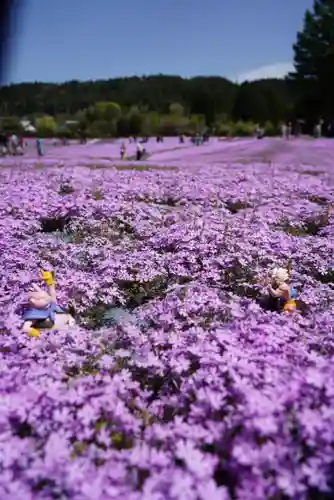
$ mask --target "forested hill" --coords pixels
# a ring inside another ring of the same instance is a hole
[[[221,77],[196,77],[187,79],[177,76],[156,75],[144,77],[131,77],[82,82],[72,81],[59,84],[41,82],[14,84],[0,87],[0,116],[15,116],[20,117],[38,114],[75,116],[80,111],[88,108],[98,102],[115,102],[124,110],[135,106],[143,112],[152,111],[162,114],[169,112],[171,104],[177,103],[182,106],[186,114],[204,115],[207,123],[211,123],[220,115],[225,115],[235,120],[251,120],[257,122],[271,121],[277,122],[286,118],[293,106],[293,102],[288,84],[283,80],[274,79],[257,81],[239,85]]]

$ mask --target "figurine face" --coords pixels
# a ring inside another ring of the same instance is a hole
[[[277,286],[278,286],[288,281],[289,279],[289,274],[287,270],[288,269],[280,268],[275,268],[272,273],[271,279],[272,277],[272,283]]]
[[[51,296],[47,293],[43,291],[31,291],[33,292],[29,292],[28,298],[28,302],[30,306],[36,309],[45,309],[49,306],[52,301],[52,300]]]

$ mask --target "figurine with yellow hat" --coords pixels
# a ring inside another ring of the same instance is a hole
[[[23,331],[31,337],[39,337],[41,328],[42,330],[59,329],[68,326],[74,326],[75,324],[74,318],[63,309],[58,306],[54,280],[52,272],[43,270],[41,270],[41,277],[47,287],[47,291],[45,291],[36,284],[33,284],[28,295],[28,307],[23,316],[24,322],[23,327]]]

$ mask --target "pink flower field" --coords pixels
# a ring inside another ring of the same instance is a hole
[[[32,147],[22,158],[2,158],[0,164],[0,366],[0,500],[331,500],[334,495],[334,221],[334,144],[331,140],[277,139],[221,141],[215,139],[199,147],[170,138],[161,145],[152,140],[144,145],[150,156],[143,162],[118,160],[121,141],[54,148],[46,144],[46,155],[38,160]],[[43,331],[39,338],[30,338],[22,332],[22,311],[30,284],[38,281],[41,268],[53,268],[60,305],[72,312],[77,326],[59,331]],[[292,259],[292,282],[298,293],[296,313],[289,314],[269,312],[261,307],[261,297],[267,292],[262,280],[275,267],[285,265]],[[135,145],[128,145],[128,156],[135,155]]]

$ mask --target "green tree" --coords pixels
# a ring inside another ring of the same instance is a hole
[[[264,125],[264,132],[265,136],[273,137],[274,136],[278,136],[280,133],[280,129],[279,125],[275,125],[269,121],[266,121]]]
[[[233,124],[222,121],[223,122],[216,122],[215,127],[215,135],[219,136],[220,137],[228,137],[232,135],[233,133]]]
[[[246,137],[251,136],[254,132],[255,128],[255,124],[251,122],[238,121],[233,125],[232,130],[232,135],[236,136],[237,137]]]
[[[181,104],[177,103],[172,103],[169,107],[169,113],[174,117],[182,117],[184,114],[184,108]]]
[[[89,124],[87,131],[89,136],[94,138],[107,137],[112,137],[115,133],[116,132],[113,125],[109,122],[107,120],[99,119],[100,120],[96,120]]]
[[[314,0],[313,9],[306,11],[302,30],[297,33],[297,38],[296,42],[293,46],[294,54],[294,63],[295,71],[289,75],[289,79],[292,83],[295,94],[299,96],[297,104],[299,114],[303,109],[303,114],[312,119],[318,119],[323,115],[330,117],[334,115],[334,94],[333,94],[334,82],[334,4],[332,0]]]
[[[10,134],[8,135],[15,134],[19,134],[22,132],[22,128],[20,122],[20,121],[17,117],[11,116],[6,117],[0,118],[0,131],[4,132],[6,134]]]
[[[138,109],[133,109],[129,114],[128,118],[129,128],[129,135],[137,137],[137,136],[141,135],[142,129],[143,120],[143,116]]]
[[[34,83],[14,84],[0,87],[0,115],[28,116],[34,113],[39,113],[56,115],[63,114],[69,118],[79,111],[87,108],[92,112],[104,112],[107,104],[108,111],[112,111],[112,115],[120,113],[109,105],[118,103],[122,110],[135,105],[145,106],[150,111],[155,111],[165,115],[168,111],[170,103],[179,103],[187,113],[211,114],[224,112],[229,114],[232,106],[237,85],[222,77],[199,77],[188,79],[184,79],[178,76],[155,75],[144,77],[129,77],[87,82],[67,82],[59,84],[41,83]],[[98,105],[95,109],[94,103],[103,103]],[[93,116],[91,122],[97,118]]]
[[[41,83],[28,83],[0,86],[0,116],[34,117],[39,118],[47,115],[55,117],[57,123],[64,123],[70,120],[83,122],[86,130],[102,136],[128,135],[127,131],[130,121],[132,133],[136,135],[143,134],[156,133],[167,115],[173,117],[171,125],[183,129],[187,119],[192,122],[186,126],[190,134],[197,130],[191,115],[200,115],[205,117],[205,123],[212,128],[217,128],[217,123],[229,123],[233,115],[235,121],[249,120],[263,123],[268,120],[275,124],[277,120],[286,120],[286,115],[300,94],[292,95],[293,103],[291,101],[291,86],[282,80],[272,80],[253,82],[246,88],[221,77],[196,77],[188,79],[177,76],[153,75],[145,77],[130,77],[84,82],[72,81],[59,84]],[[177,115],[180,121],[174,120]],[[221,116],[226,117],[222,122]],[[98,131],[99,123],[102,128]]]
[[[171,114],[162,116],[160,121],[159,128],[159,134],[166,136],[173,136],[177,135],[184,134],[189,130],[189,123],[190,123],[188,118],[183,116],[179,116],[178,114]]]
[[[130,134],[130,127],[128,117],[124,116],[121,116],[117,123],[117,135],[120,137],[128,137]]]
[[[188,131],[191,134],[198,133],[202,133],[206,126],[205,116],[201,115],[195,115],[195,114],[190,117]]]
[[[113,102],[97,102],[89,109],[90,115],[95,120],[104,120],[110,122],[116,120],[118,120],[121,115],[121,107],[117,103]]]
[[[240,120],[245,121],[253,121],[263,123],[268,120],[277,123],[281,120],[285,120],[292,106],[291,98],[289,94],[288,85],[282,80],[272,79],[260,80],[252,82],[245,82],[239,87],[234,105],[233,113],[233,117],[236,121]]]
[[[159,133],[160,119],[160,115],[156,112],[149,112],[146,116],[144,126],[143,135],[156,135]]]
[[[36,124],[37,134],[43,137],[52,137],[56,134],[57,125],[54,118],[51,116],[41,116],[43,117],[36,118]]]

